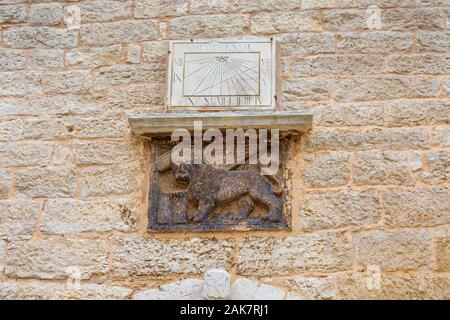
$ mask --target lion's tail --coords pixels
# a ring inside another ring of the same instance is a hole
[[[284,189],[284,185],[283,180],[282,178],[275,175],[267,175],[269,176],[265,176],[272,182],[272,190],[275,195],[279,196],[283,193]]]

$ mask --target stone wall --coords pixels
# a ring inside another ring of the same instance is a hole
[[[208,269],[224,268],[232,277],[262,293],[245,297],[328,299],[367,298],[450,298],[450,243],[450,1],[444,0],[172,0],[74,1],[0,0],[0,298],[111,298],[174,297],[167,288],[187,285],[194,290]],[[279,109],[312,110],[315,127],[303,137],[289,166],[294,173],[291,183],[296,198],[292,206],[293,228],[290,232],[147,233],[148,156],[143,142],[131,134],[126,114],[160,111],[165,104],[167,40],[213,38],[243,35],[272,35],[281,42]],[[67,28],[67,12],[74,4],[81,9],[81,27]],[[374,4],[380,6],[381,24],[366,8]]]

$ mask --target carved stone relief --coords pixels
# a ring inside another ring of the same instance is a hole
[[[280,140],[280,167],[277,174],[265,176],[260,174],[260,169],[258,165],[243,164],[237,165],[215,165],[186,163],[174,164],[171,160],[171,151],[176,143],[170,141],[170,138],[159,137],[153,139],[150,146],[152,163],[149,199],[149,231],[179,231],[184,230],[197,231],[230,230],[253,230],[286,229],[290,228],[290,214],[287,209],[289,200],[286,181],[290,178],[286,166],[286,161],[290,155],[289,142],[294,137],[286,137]]]

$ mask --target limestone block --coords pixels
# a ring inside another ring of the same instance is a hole
[[[103,285],[87,283],[82,283],[78,289],[68,288],[64,283],[48,282],[38,282],[36,281],[30,282],[8,281],[0,282],[0,299],[5,300],[89,300],[101,300],[110,299],[115,300],[124,299],[131,294],[132,290],[127,288],[116,286]]]
[[[283,290],[275,286],[259,283],[258,282],[243,278],[240,278],[234,282],[231,291],[231,300],[283,300],[286,294]]]
[[[52,154],[54,149],[53,144],[44,142],[19,142],[17,143],[9,143],[0,145],[0,154],[2,155],[0,158],[0,166],[5,167],[28,166],[34,166],[45,165],[49,164],[52,158]]]
[[[310,135],[305,135],[302,140],[305,152],[330,151],[356,151],[376,149],[388,149],[392,150],[415,149],[424,149],[429,147],[430,143],[430,134],[423,128],[403,128],[399,129],[368,129],[357,132],[345,129],[336,130],[332,129],[326,130],[317,130]]]
[[[121,62],[123,58],[122,48],[121,45],[111,45],[113,46],[102,47],[84,48],[80,48],[69,50],[66,55],[66,59],[67,65],[71,67],[92,68],[117,64]]]
[[[113,263],[116,275],[122,277],[152,275],[179,274],[201,274],[209,269],[216,268],[230,269],[234,252],[234,246],[232,241],[226,240],[192,238],[184,240],[168,240],[146,239],[135,237],[118,240],[113,253]],[[201,287],[203,291],[203,283]]]
[[[41,231],[45,233],[54,234],[65,234],[87,232],[104,232],[116,230],[125,232],[135,230],[136,226],[137,214],[136,209],[130,200],[124,198],[122,199],[76,200],[48,200],[45,206],[43,214],[41,218]]]
[[[389,189],[383,192],[383,206],[385,210],[386,222],[388,226],[397,227],[417,227],[419,226],[426,227],[449,223],[450,217],[448,208],[450,207],[450,187],[428,189],[422,188],[415,190]]]
[[[195,279],[188,279],[168,284],[163,285],[157,289],[151,289],[143,290],[139,291],[133,295],[133,300],[204,300],[204,294],[203,289],[204,281]]]
[[[426,270],[430,268],[432,262],[431,251],[431,232],[423,230],[408,230],[404,231],[377,232],[353,235],[357,263],[360,268],[365,268],[370,265],[377,265],[383,270],[389,271],[419,269]]]
[[[351,268],[351,247],[345,235],[340,233],[326,232],[327,233],[308,234],[300,236],[284,238],[264,237],[249,237],[240,245],[237,260],[238,273],[242,275],[262,276],[275,275],[284,275],[292,273],[297,273],[301,271],[320,272],[342,271]]]
[[[205,38],[215,38],[242,35],[249,32],[249,19],[247,15],[236,14],[234,15],[219,15],[197,16],[187,16],[173,19],[169,21],[169,37],[172,39],[182,39]]]
[[[227,299],[230,295],[230,274],[226,271],[222,269],[212,269],[205,272],[204,277],[204,295],[206,299],[210,300]]]
[[[108,252],[108,243],[103,240],[73,240],[61,238],[52,238],[45,240],[33,240],[21,243],[10,243],[7,252],[7,265],[4,273],[9,276],[23,278],[56,279],[64,279],[68,277],[68,268],[78,268],[81,273],[81,279],[88,279],[94,274],[104,274],[109,271]]]
[[[76,190],[76,173],[74,169],[69,167],[46,167],[44,168],[37,168],[23,169],[16,172],[16,193],[21,196],[36,197],[64,197],[75,196]]]
[[[39,25],[57,25],[61,22],[63,17],[62,4],[58,3],[43,3],[39,4],[32,4],[30,10],[30,15],[29,24],[38,26]]]
[[[1,48],[0,51],[0,70],[8,70],[23,69],[25,65],[25,55],[23,51],[21,50],[9,49],[5,48]]]
[[[348,226],[362,227],[375,224],[379,221],[381,205],[379,199],[379,193],[374,190],[364,191],[350,190],[346,191],[320,192],[309,192],[304,197],[300,214],[300,223],[303,230],[310,231],[323,229],[340,228]]]
[[[325,187],[345,185],[350,182],[350,172],[349,155],[345,153],[330,153],[326,154],[317,154],[305,156],[303,161],[302,170],[303,181],[309,186],[316,187]]]
[[[37,201],[29,200],[16,199],[12,200],[0,200],[0,239],[17,240],[22,240],[31,238],[35,229],[37,217],[40,209],[40,205]]]
[[[414,178],[408,162],[407,154],[400,152],[372,152],[359,152],[355,154],[354,173],[354,182],[358,185],[414,185]]]

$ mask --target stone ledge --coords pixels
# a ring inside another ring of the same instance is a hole
[[[230,128],[241,128],[245,130],[250,128],[261,129],[278,129],[281,131],[290,131],[303,133],[310,129],[312,125],[312,114],[310,113],[295,111],[261,112],[247,112],[238,113],[232,112],[183,113],[160,113],[137,115],[129,115],[129,121],[133,133],[138,136],[150,136],[171,134],[176,129],[184,128],[188,130],[193,130],[195,121],[202,121],[202,126],[204,130],[211,128],[223,129]]]

